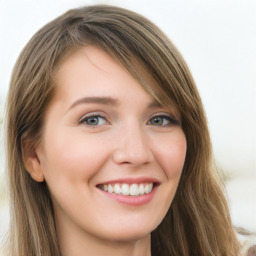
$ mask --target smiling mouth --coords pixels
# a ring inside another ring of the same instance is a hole
[[[150,182],[148,183],[142,183],[136,184],[138,183],[129,184],[125,183],[107,184],[101,184],[97,186],[100,189],[104,191],[112,194],[116,194],[126,196],[133,196],[133,197],[149,194],[152,190],[157,184],[157,183]]]

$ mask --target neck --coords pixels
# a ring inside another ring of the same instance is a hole
[[[71,236],[68,232],[63,235],[58,234],[59,243],[62,256],[89,256],[93,255],[102,256],[121,256],[119,255],[126,256],[151,256],[151,236],[149,235],[139,239],[131,241],[114,241],[102,239],[90,236],[85,234],[76,236]]]

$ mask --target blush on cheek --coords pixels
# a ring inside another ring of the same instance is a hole
[[[105,157],[103,148],[98,146],[94,147],[88,147],[88,143],[85,141],[77,140],[73,139],[65,142],[67,143],[60,142],[62,143],[56,143],[52,148],[51,152],[52,166],[53,172],[58,172],[67,175],[71,180],[80,179],[86,179],[94,175],[100,169]],[[95,145],[103,145],[101,143],[97,144]],[[98,160],[101,159],[101,161]]]
[[[178,149],[174,147],[170,149],[168,150],[170,151],[165,151],[165,152],[162,163],[164,163],[164,167],[163,168],[168,178],[171,179],[179,178],[182,172],[185,161],[186,153],[186,147],[182,147],[179,151]]]

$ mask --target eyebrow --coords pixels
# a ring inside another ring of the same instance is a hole
[[[120,101],[117,99],[110,97],[84,97],[77,100],[70,106],[69,110],[77,106],[77,105],[89,103],[96,104],[106,105],[115,106],[119,105]],[[162,105],[160,103],[156,101],[152,101],[152,102],[148,104],[148,108],[151,108],[162,107]]]
[[[84,97],[77,100],[70,106],[69,110],[77,106],[77,105],[89,103],[99,104],[106,105],[117,106],[119,104],[119,100],[114,98],[108,97]]]

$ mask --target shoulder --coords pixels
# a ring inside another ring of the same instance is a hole
[[[247,256],[256,256],[256,245],[254,245],[250,247],[246,255]]]

